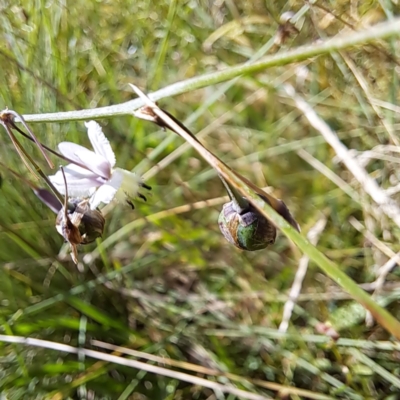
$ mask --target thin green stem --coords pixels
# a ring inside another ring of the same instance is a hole
[[[150,98],[155,101],[164,98],[184,93],[226,81],[245,74],[255,73],[272,67],[286,65],[290,63],[302,61],[310,58],[364,44],[377,40],[400,35],[400,18],[396,18],[391,21],[386,21],[375,26],[362,31],[342,34],[317,43],[313,43],[265,57],[260,61],[249,64],[243,64],[228,68],[224,70],[210,73],[173,84],[151,94]],[[139,99],[135,99],[130,101],[116,105],[87,110],[53,113],[24,115],[25,120],[31,122],[61,122],[93,119],[119,116],[126,115],[131,115],[133,111],[141,107],[145,104],[143,100]]]

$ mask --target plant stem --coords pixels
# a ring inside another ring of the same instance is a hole
[[[321,55],[368,43],[377,40],[400,35],[400,18],[389,20],[359,32],[348,32],[320,42],[301,46],[292,50],[284,51],[265,57],[261,60],[250,64],[246,63],[196,77],[170,85],[149,95],[151,99],[155,101],[166,97],[170,97],[226,81],[245,74],[255,73],[272,67],[286,65],[290,63],[297,62]],[[135,110],[141,107],[146,103],[141,99],[135,99],[130,101],[116,105],[86,110],[40,114],[23,115],[26,122],[64,122],[129,115]]]

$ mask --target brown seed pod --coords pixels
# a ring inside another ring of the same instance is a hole
[[[91,243],[101,236],[104,230],[105,220],[100,211],[90,209],[87,199],[71,199],[68,205],[67,218],[66,217],[64,207],[59,211],[56,220],[56,226],[57,230],[67,241],[71,242],[65,235],[65,228],[69,225],[65,220],[69,220],[76,229],[73,240],[75,244],[86,244]]]

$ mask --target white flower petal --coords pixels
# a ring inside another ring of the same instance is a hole
[[[116,189],[119,190],[121,187],[123,183],[124,176],[118,171],[122,171],[121,169],[117,168],[117,169],[112,171],[112,175],[110,180],[107,183],[107,184],[112,186]]]
[[[59,150],[63,155],[76,162],[84,165],[88,168],[93,172],[102,177],[109,180],[111,173],[111,168],[110,164],[107,159],[100,155],[84,147],[71,142],[61,142],[58,146]]]
[[[116,160],[115,155],[108,140],[105,136],[100,125],[94,121],[90,121],[84,124],[88,130],[88,136],[94,149],[96,153],[104,157],[109,163],[111,167],[114,167]]]
[[[94,193],[90,199],[90,207],[92,210],[96,209],[99,205],[101,203],[107,204],[111,202],[114,198],[117,191],[118,190],[111,186],[110,185],[104,184]]]
[[[126,196],[122,189],[124,178],[124,170],[118,168],[114,170],[111,176],[111,179],[100,187],[92,197],[90,200],[90,208],[93,210],[101,203],[109,204],[115,197],[119,201],[125,200]]]
[[[99,180],[99,182],[103,182],[104,180],[96,174],[93,172],[87,169],[85,169],[74,164],[68,164],[68,165],[64,167],[64,171],[68,174],[75,176],[77,178],[94,178]]]
[[[102,184],[97,181],[93,179],[85,178],[78,179],[74,178],[68,179],[70,177],[67,177],[67,181],[68,191],[70,197],[81,196],[83,195],[77,193],[88,193],[89,196],[93,191],[93,188],[96,188],[101,186]]]
[[[86,166],[93,172],[99,176],[107,180],[111,177],[111,167],[109,163],[105,158],[100,155],[88,150],[88,151],[83,152],[79,150],[75,155],[80,159],[80,163],[84,164]]]
[[[100,177],[96,174],[73,164],[69,164],[64,167],[64,171],[66,178],[67,182],[71,181],[77,181],[83,179],[87,179],[93,182],[93,184],[89,186],[100,186],[104,181],[104,179]],[[64,181],[62,173],[60,169],[56,174],[51,176],[52,182],[59,185],[64,185]]]
[[[92,174],[92,176],[78,176],[68,173],[68,165],[64,170],[68,188],[68,195],[71,197],[85,197],[91,195],[93,191],[93,188],[99,187],[103,182],[96,175]],[[64,179],[61,171],[59,171],[54,175],[49,176],[49,178],[52,183],[60,193],[64,195],[66,194],[65,187]]]
[[[75,143],[69,142],[62,142],[58,144],[58,148],[61,153],[65,156],[74,161],[79,162],[81,161],[75,155],[77,151],[91,151],[84,147]]]

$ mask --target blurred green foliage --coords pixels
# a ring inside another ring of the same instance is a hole
[[[363,313],[310,264],[299,304],[295,307],[288,334],[277,335],[284,305],[301,256],[283,236],[265,252],[245,253],[229,245],[221,235],[216,221],[222,204],[156,217],[165,210],[226,195],[216,175],[191,149],[155,173],[147,183],[154,188],[146,203],[135,200],[135,211],[120,203],[107,216],[104,243],[129,225],[128,231],[109,246],[98,243],[80,248],[80,257],[86,262],[75,268],[54,228],[55,216],[37,200],[29,187],[1,169],[0,210],[0,311],[2,334],[28,336],[90,348],[95,339],[240,375],[311,391],[306,395],[293,393],[290,398],[393,398],[400,390],[376,367],[369,366],[348,349],[364,346],[364,341],[389,339],[379,327],[367,328]],[[236,83],[198,116],[189,127],[197,133],[212,123],[216,125],[203,142],[223,160],[260,187],[271,185],[276,196],[284,199],[306,233],[325,213],[329,220],[317,246],[359,283],[370,283],[388,258],[351,225],[351,217],[356,218],[394,252],[400,251],[398,228],[383,215],[375,216],[367,206],[371,202],[336,158],[334,153],[289,100],[277,91],[282,81],[289,81],[356,154],[375,148],[379,154],[366,162],[365,167],[384,189],[399,183],[397,150],[379,152],[377,146],[391,144],[388,126],[397,137],[399,91],[397,41],[393,39],[240,78]],[[133,97],[126,83],[132,82],[148,92],[188,78],[244,62],[278,33],[280,16],[286,11],[298,12],[307,4],[301,1],[147,1],[5,1],[1,2],[0,103],[24,115],[100,107],[121,103]],[[133,399],[201,399],[224,398],[219,393],[170,378],[50,350],[0,344],[0,388],[6,399],[74,398]],[[307,9],[297,25],[298,32],[271,46],[268,55],[337,34],[345,28],[361,29],[400,13],[394,1],[345,2],[318,1]],[[119,117],[100,121],[117,157],[117,166],[145,173],[184,143],[178,137],[160,152],[158,146],[169,134],[133,117]],[[89,146],[84,123],[30,125],[41,141],[52,148],[65,139]],[[218,85],[160,101],[160,105],[183,121],[191,116],[219,89]],[[355,189],[365,203],[359,204],[296,154],[297,149],[305,149]],[[342,336],[354,339],[351,345],[326,344],[325,336],[315,330],[318,322],[335,321],[336,312],[349,323],[336,326]],[[368,349],[365,354],[392,377],[399,377],[398,352]],[[389,274],[382,299],[393,315],[399,317],[398,269]],[[1,137],[1,161],[32,180],[4,131]],[[275,397],[275,391],[237,382],[239,388]],[[41,157],[32,144],[23,142],[31,153]],[[228,379],[208,378],[229,385]],[[105,282],[93,280],[104,273]]]

